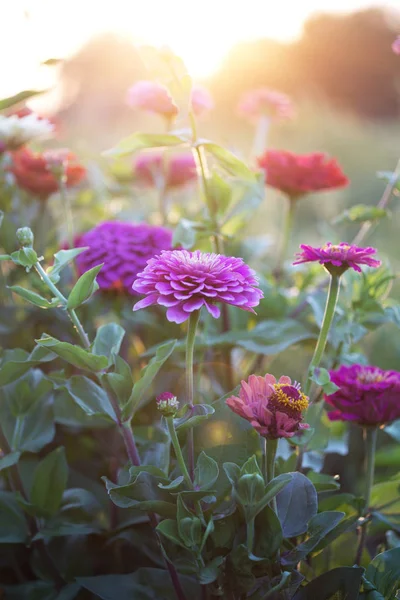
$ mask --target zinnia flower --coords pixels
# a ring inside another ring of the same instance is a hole
[[[201,86],[197,86],[192,87],[191,98],[191,106],[193,111],[196,116],[201,116],[206,113],[210,111],[214,108],[214,103],[211,95],[207,89]]]
[[[166,87],[156,82],[144,80],[135,83],[128,91],[128,103],[132,108],[159,114],[170,120],[177,115],[178,109]]]
[[[48,120],[37,115],[28,109],[22,109],[22,110],[8,116],[0,115],[0,144],[6,149],[10,151],[16,150],[28,143],[32,141],[49,137],[53,132],[55,128],[53,124]]]
[[[59,189],[59,182],[54,172],[55,166],[62,167],[65,172],[67,188],[77,185],[84,177],[86,173],[85,169],[78,161],[75,155],[67,150],[49,150],[42,153],[34,153],[27,148],[22,148],[12,154],[12,165],[10,169],[14,176],[19,187],[43,199],[47,198]]]
[[[394,41],[392,45],[392,49],[395,54],[400,55],[400,36],[398,36],[395,41]]]
[[[272,119],[292,118],[294,111],[290,97],[285,94],[268,88],[258,88],[245,93],[240,100],[238,108],[239,113],[253,120],[265,116]]]
[[[168,392],[164,392],[156,398],[157,409],[161,412],[163,416],[168,417],[174,416],[179,408],[179,402],[174,394]]]
[[[238,397],[233,395],[225,401],[231,410],[251,423],[251,424],[261,436],[271,439],[286,438],[291,438],[300,430],[308,429],[309,425],[303,422],[302,412],[308,408],[308,398],[301,392],[300,385],[296,383],[292,384],[291,379],[286,376],[280,377],[279,382],[271,373],[263,376],[250,375],[248,382],[242,380]]]
[[[328,242],[325,246],[318,248],[307,245],[301,245],[302,252],[296,254],[297,260],[293,263],[294,265],[309,262],[318,262],[324,265],[329,272],[336,274],[341,274],[350,267],[356,271],[361,272],[360,265],[366,265],[372,267],[379,267],[382,262],[370,257],[376,253],[376,249],[371,247],[363,248],[345,243],[334,245]]]
[[[329,159],[324,153],[296,154],[288,151],[270,150],[257,159],[258,165],[265,173],[266,184],[281,191],[294,200],[308,193],[339,188],[347,186],[349,182],[335,159]]]
[[[182,186],[192,181],[197,179],[197,173],[195,160],[191,152],[165,155],[165,150],[156,150],[154,151],[144,152],[136,157],[133,164],[135,181],[140,184],[145,185],[158,185],[158,182],[163,182],[165,177],[165,188],[174,188]]]
[[[121,290],[133,295],[132,285],[138,274],[145,267],[148,260],[162,250],[171,248],[172,240],[172,232],[165,228],[149,225],[144,223],[134,224],[116,221],[109,221],[100,224],[94,228],[78,237],[75,241],[75,246],[80,247],[89,246],[89,249],[77,256],[76,261],[77,267],[81,275],[98,264],[105,263],[97,277],[97,282],[102,290]]]
[[[356,364],[349,366],[342,366],[338,369],[330,372],[331,379],[340,389],[324,399],[337,410],[328,412],[329,419],[333,420],[354,421],[362,425],[378,426],[390,423],[400,418],[400,373],[396,371],[386,371],[377,367]]]
[[[193,311],[199,310],[204,306],[211,315],[217,319],[220,315],[220,310],[215,303],[221,302],[235,306],[247,311],[254,312],[253,307],[257,306],[263,295],[262,291],[258,288],[258,282],[253,270],[248,267],[241,258],[229,257],[217,254],[203,253],[199,251],[174,250],[164,252],[148,261],[147,265],[143,272],[139,274],[133,286],[134,291],[147,296],[134,306],[133,311],[155,304],[167,307],[167,319],[172,322],[181,323],[188,319]]]

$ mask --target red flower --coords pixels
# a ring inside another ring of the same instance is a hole
[[[348,180],[335,159],[329,159],[324,153],[315,153],[300,155],[287,151],[270,150],[258,158],[258,166],[265,171],[266,184],[281,191],[286,194],[292,199],[296,199],[308,193],[348,186]]]
[[[85,167],[79,164],[75,155],[66,149],[55,150],[51,150],[40,153],[34,153],[26,147],[12,153],[12,159],[13,163],[10,169],[16,180],[17,185],[21,188],[44,199],[48,197],[59,189],[59,184],[54,173],[56,169],[61,167],[65,169],[66,179],[66,186],[71,187],[77,185],[84,177],[86,173]]]

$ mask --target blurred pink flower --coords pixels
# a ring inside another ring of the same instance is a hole
[[[178,114],[178,109],[174,101],[167,88],[156,82],[144,80],[135,83],[128,91],[127,102],[132,108],[159,114],[168,119],[174,118]]]
[[[242,115],[253,120],[263,116],[273,119],[281,119],[292,118],[294,115],[294,108],[291,99],[286,94],[267,88],[258,88],[245,93],[242,97],[239,103],[238,110]]]
[[[395,54],[400,55],[400,36],[398,36],[395,41],[394,41],[392,45],[392,49]]]
[[[192,88],[191,99],[191,104],[193,111],[196,116],[201,116],[211,111],[214,107],[214,102],[212,97],[209,91],[204,87],[197,85]]]
[[[133,165],[135,181],[139,184],[153,186],[157,186],[158,182],[165,178],[165,184],[166,188],[177,188],[197,179],[197,172],[195,160],[191,151],[183,152],[176,154],[165,155],[165,150],[154,150],[139,154],[135,159]]]
[[[291,379],[286,376],[280,377],[279,382],[271,373],[263,376],[250,375],[248,382],[242,380],[238,397],[233,395],[225,401],[231,410],[249,422],[261,436],[271,439],[286,438],[292,438],[299,430],[308,429],[309,425],[302,422],[302,412],[308,408],[308,398],[301,392],[299,384],[292,384]]]
[[[165,251],[149,260],[143,272],[139,273],[133,285],[133,290],[138,293],[147,296],[132,307],[134,311],[156,304],[167,307],[167,319],[172,322],[182,323],[188,319],[193,311],[199,310],[204,306],[214,318],[220,317],[220,310],[216,303],[225,303],[245,310],[254,313],[253,307],[257,306],[264,294],[258,287],[258,281],[253,270],[244,263],[244,259],[197,251],[192,252],[185,250]]]
[[[350,267],[356,271],[361,272],[360,264],[375,268],[380,266],[381,262],[370,256],[376,253],[376,249],[372,247],[363,248],[345,243],[334,245],[328,243],[322,247],[314,247],[307,245],[300,245],[302,252],[296,254],[297,259],[293,264],[299,264],[309,262],[318,262],[324,265],[329,272],[336,274],[341,274]]]

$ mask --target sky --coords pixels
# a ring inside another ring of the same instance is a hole
[[[184,59],[190,73],[196,78],[206,77],[216,71],[231,47],[238,42],[266,37],[288,42],[300,35],[304,21],[315,12],[346,12],[370,6],[384,6],[400,10],[400,0],[277,0],[202,0],[198,2],[190,0],[0,0],[0,21],[3,25],[0,40],[0,54],[2,61],[0,84],[0,97],[33,87],[42,88],[52,84],[54,76],[51,69],[39,66],[47,58],[66,58],[72,55],[92,36],[107,31],[118,32],[135,40],[160,46],[167,45]]]

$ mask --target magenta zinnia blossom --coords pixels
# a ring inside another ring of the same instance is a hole
[[[121,290],[128,293],[133,294],[132,285],[137,275],[145,266],[148,260],[164,249],[170,249],[172,245],[172,232],[166,228],[153,226],[144,223],[136,224],[116,221],[104,222],[76,238],[75,243],[76,248],[86,246],[90,248],[77,256],[76,263],[80,274],[104,262],[104,265],[97,276],[97,282],[102,290]]]
[[[330,420],[354,421],[362,425],[377,426],[390,423],[400,418],[400,373],[395,371],[386,371],[374,366],[356,364],[349,366],[342,366],[338,369],[330,372],[331,379],[340,389],[324,399],[337,410],[328,412]]]
[[[279,382],[271,373],[263,376],[250,375],[248,382],[242,381],[239,393],[239,397],[233,396],[227,399],[226,403],[231,410],[251,423],[251,424],[261,436],[271,439],[286,438],[291,438],[300,430],[308,429],[309,425],[302,422],[302,412],[308,408],[308,399],[300,389],[300,385],[296,383],[292,384],[291,379],[286,376],[280,377]]]
[[[174,117],[178,114],[178,109],[171,95],[166,87],[156,82],[144,80],[135,83],[128,91],[127,102],[132,108],[159,114],[169,119]]]
[[[134,311],[155,304],[167,307],[167,319],[172,322],[181,323],[188,319],[193,311],[199,310],[204,306],[211,315],[217,319],[220,315],[220,310],[215,303],[221,302],[235,306],[250,312],[254,312],[253,307],[257,306],[263,295],[262,291],[258,288],[258,282],[253,270],[248,267],[241,258],[229,257],[212,253],[203,253],[199,251],[175,250],[164,252],[148,261],[147,265],[143,272],[139,274],[133,285],[134,291],[147,296],[133,307]]]
[[[293,263],[294,265],[309,262],[318,262],[326,267],[328,271],[339,275],[349,268],[353,268],[356,271],[361,272],[360,265],[366,265],[372,267],[379,267],[382,262],[370,257],[376,253],[376,249],[371,247],[363,248],[345,243],[341,243],[335,246],[328,242],[324,247],[314,247],[307,245],[301,245],[302,252],[296,254],[297,260]]]

